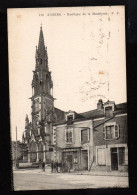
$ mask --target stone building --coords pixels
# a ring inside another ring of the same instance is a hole
[[[116,105],[114,101],[108,101],[104,103],[100,99],[97,104],[97,109],[82,113],[77,113],[74,111],[65,112],[59,109],[55,108],[54,104],[53,89],[53,84],[51,74],[49,70],[47,48],[45,46],[42,27],[41,26],[40,31],[38,47],[36,47],[35,63],[35,70],[33,71],[32,90],[32,97],[30,98],[32,103],[31,122],[26,114],[25,125],[25,130],[22,137],[23,142],[27,144],[29,149],[28,156],[24,157],[24,161],[33,162],[37,162],[43,159],[46,163],[50,163],[52,159],[62,161],[66,160],[70,162],[71,168],[73,170],[110,171],[114,170],[123,171],[127,171],[128,167],[127,124],[127,116],[126,103],[118,104]]]
[[[35,62],[36,62],[35,66],[35,70],[33,72],[33,78],[31,86],[32,86],[32,95],[31,100],[32,104],[31,108],[32,108],[31,116],[32,116],[31,122],[30,123],[28,117],[26,114],[25,125],[25,130],[22,137],[23,142],[27,143],[29,148],[29,153],[27,158],[26,156],[26,160],[30,162],[35,162],[41,160],[43,160],[47,162],[47,163],[51,161],[52,155],[52,150],[53,150],[51,146],[52,144],[52,124],[57,121],[61,120],[64,116],[64,112],[54,107],[53,86],[52,78],[51,77],[51,73],[49,70],[48,64],[48,60],[47,47],[45,47],[43,32],[42,28],[41,26],[40,31],[38,47],[36,47]]]
[[[127,118],[126,103],[118,104],[116,106],[114,101],[107,101],[104,105],[102,100],[98,100],[97,109],[82,113],[78,114],[74,112],[70,111],[67,113],[65,119],[61,122],[57,122],[53,124],[53,132],[54,136],[53,138],[53,142],[55,146],[54,151],[54,157],[60,160],[65,160],[70,161],[71,169],[76,170],[104,171],[111,171],[115,170],[122,171],[128,171],[128,162],[127,129]]]

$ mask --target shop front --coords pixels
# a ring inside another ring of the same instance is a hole
[[[62,149],[62,159],[63,163],[65,161],[69,162],[70,165],[70,169],[73,170],[81,170],[81,147],[77,148],[66,148]]]

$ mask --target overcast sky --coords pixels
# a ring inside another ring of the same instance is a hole
[[[27,113],[31,122],[31,102],[30,98],[32,94],[31,84],[33,76],[32,70],[35,70],[35,49],[38,44],[41,22],[42,25],[45,43],[47,48],[49,63],[49,68],[52,73],[53,84],[54,84],[53,92],[55,100],[55,107],[56,107],[65,111],[74,110],[78,113],[95,109],[98,99],[102,99],[103,101],[112,100],[117,104],[118,103],[126,102],[126,73],[125,50],[125,27],[124,8],[122,7],[108,7],[62,8],[53,8],[43,9],[39,8],[27,9],[10,9],[8,12],[8,25],[9,59],[10,92],[11,133],[13,141],[15,138],[15,128],[17,125],[18,131],[18,139],[21,139],[25,124],[25,117]],[[58,13],[62,15],[54,16],[54,13]],[[109,92],[108,89],[108,81],[109,83]],[[40,16],[40,14],[44,14],[44,16]],[[105,13],[101,15],[98,13]],[[76,16],[75,14],[81,14]]]

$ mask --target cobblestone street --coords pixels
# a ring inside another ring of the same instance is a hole
[[[41,190],[60,189],[76,189],[95,188],[109,188],[113,187],[120,188],[127,188],[128,186],[128,177],[124,176],[111,176],[87,175],[83,175],[71,173],[60,173],[54,174],[56,173],[50,173],[50,171],[46,169],[46,172],[42,172],[42,170],[38,169],[34,170],[20,170],[14,171],[14,189],[15,191],[22,190]]]

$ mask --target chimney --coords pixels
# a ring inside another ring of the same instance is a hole
[[[98,109],[103,109],[103,102],[101,98],[99,101],[98,99],[97,108]]]

